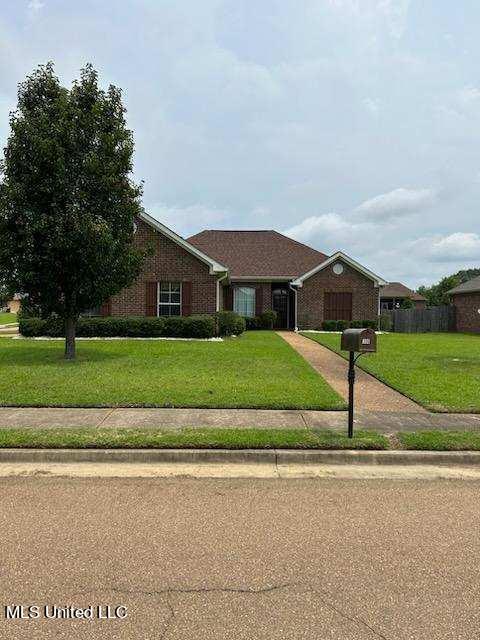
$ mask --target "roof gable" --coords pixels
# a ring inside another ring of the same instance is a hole
[[[382,286],[386,284],[386,281],[381,278],[341,251],[337,251],[337,252],[309,271],[305,273],[295,280],[291,284],[302,287],[304,281],[311,277],[320,271],[326,268],[337,260],[342,260],[351,267],[361,273],[374,282],[375,286]]]
[[[160,222],[143,211],[139,215],[140,219],[160,233],[164,235],[181,247],[209,266],[210,273],[224,273],[229,270],[224,265],[212,258],[195,246],[190,243]]]
[[[252,278],[269,278],[290,280],[299,276],[327,258],[325,254],[292,239],[274,230],[206,230],[187,238],[190,243],[228,267],[231,278],[245,279]]]
[[[457,286],[446,292],[450,294],[463,293],[472,293],[480,291],[480,276],[477,276],[472,279]]]
[[[403,284],[399,282],[388,282],[386,285],[382,286],[380,294],[381,298],[393,297],[398,298],[408,298],[412,300],[422,301],[426,300],[426,298],[412,290]]]

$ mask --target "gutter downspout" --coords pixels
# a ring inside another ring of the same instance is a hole
[[[381,288],[382,287],[378,286],[378,300],[377,319],[377,330],[380,331],[380,325],[381,305]]]
[[[228,277],[228,272],[221,277],[217,279],[216,286],[216,312],[220,312],[220,282],[226,278]]]

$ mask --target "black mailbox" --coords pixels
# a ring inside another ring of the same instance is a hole
[[[371,352],[376,352],[376,334],[374,330],[370,328],[359,329],[353,328],[344,330],[341,337],[341,350],[360,353]]]

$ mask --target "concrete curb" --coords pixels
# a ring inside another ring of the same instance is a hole
[[[480,452],[467,451],[463,452],[412,451],[306,450],[289,450],[275,449],[253,450],[199,449],[159,449],[155,450],[143,449],[0,449],[0,463],[131,463],[232,464],[262,464],[269,463],[279,465],[323,465],[327,464],[352,465],[429,465],[476,466],[480,465]]]

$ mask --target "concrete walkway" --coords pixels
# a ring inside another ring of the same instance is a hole
[[[189,409],[157,408],[16,408],[0,407],[0,428],[52,428],[75,427],[110,428],[127,427],[177,429],[183,427],[206,428],[228,428],[291,429],[314,428],[344,430],[348,421],[346,411],[268,410],[246,409]],[[361,410],[355,414],[355,428],[370,429],[385,433],[393,433],[399,431],[409,431],[439,429],[459,429],[480,430],[480,415],[462,414],[433,414],[426,412],[367,411]]]
[[[348,364],[345,359],[320,344],[293,332],[278,331],[279,335],[312,365],[315,370],[327,381],[334,390],[346,400],[348,399],[348,385],[347,378]],[[384,384],[374,377],[357,367],[356,372],[355,395],[355,405],[359,410],[372,411],[417,413],[426,414],[427,410],[408,398]]]

